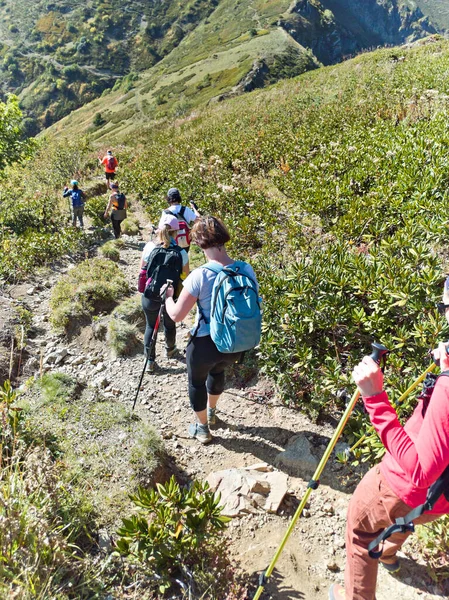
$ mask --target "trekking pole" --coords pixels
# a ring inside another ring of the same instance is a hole
[[[427,374],[432,372],[436,368],[437,364],[435,361],[409,386],[409,387],[398,399],[396,402],[399,406],[409,395],[425,378]],[[372,425],[361,438],[349,449],[348,453],[353,453],[355,449],[357,449],[375,429]]]
[[[319,478],[342,432],[360,396],[358,388],[354,393],[342,417],[312,478],[308,483],[306,492],[292,519],[290,524],[269,566],[265,572],[260,575],[259,582],[259,586],[253,600],[258,600],[263,592],[268,579],[271,575],[280,556],[305,506],[312,491],[317,489],[319,485]],[[375,342],[372,343],[373,353],[369,356],[379,364],[385,363],[385,356],[388,352],[387,347]]]
[[[150,343],[149,349],[148,349],[140,379],[136,392],[133,404],[132,410],[134,411],[138,396],[146,369],[152,352],[155,346],[157,340],[157,336],[160,323],[165,302],[165,289],[162,295],[162,302],[158,314],[154,327]],[[174,281],[167,279],[167,287],[169,287]]]

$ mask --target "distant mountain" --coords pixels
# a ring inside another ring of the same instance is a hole
[[[236,0],[191,0],[183,3],[173,0],[87,0],[82,3],[72,0],[37,0],[32,3],[22,0],[0,0],[0,91],[18,93],[27,118],[26,124],[29,134],[48,127],[76,109],[102,96],[85,114],[82,128],[102,132],[120,123],[120,127],[127,128],[129,119],[147,120],[177,114],[181,116],[197,105],[253,89],[325,64],[331,64],[367,48],[413,40],[437,32],[436,28],[421,10],[428,3],[437,11],[438,0],[422,0],[418,3],[401,0]]]

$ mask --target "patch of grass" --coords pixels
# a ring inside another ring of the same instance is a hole
[[[121,229],[124,234],[132,236],[139,234],[139,221],[137,217],[131,215],[124,220],[121,225]]]
[[[120,258],[120,252],[115,243],[114,245],[114,241],[108,241],[102,246],[101,246],[99,251],[102,256],[114,262],[118,262]]]
[[[155,477],[160,475],[163,462],[163,444],[153,428],[144,424],[122,404],[105,398],[95,389],[78,386],[78,392],[72,395],[76,380],[67,381],[66,376],[60,373],[51,373],[44,376],[42,383],[34,386],[25,399],[24,404],[32,429],[37,432],[41,443],[58,448],[58,455],[64,456],[65,473],[64,478],[70,481],[73,488],[79,491],[87,507],[92,506],[96,527],[107,526],[118,523],[123,509],[129,506],[128,493],[136,488],[140,482],[152,486]],[[68,389],[68,395],[64,396],[64,389]]]
[[[119,319],[112,318],[108,325],[107,340],[108,344],[112,351],[113,355],[117,357],[130,355],[134,349],[138,346],[140,342],[136,326]]]
[[[75,326],[80,319],[91,319],[92,315],[111,310],[129,290],[128,283],[119,268],[112,261],[102,258],[93,258],[85,261],[77,265],[59,280],[53,289],[50,301],[50,322],[56,330],[68,330],[70,326]]]

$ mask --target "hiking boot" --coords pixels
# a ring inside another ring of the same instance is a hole
[[[174,346],[174,347],[170,349],[166,349],[166,355],[168,359],[170,359],[176,357],[179,351],[178,350],[176,346]]]
[[[216,425],[216,409],[214,408],[208,407],[207,410],[207,416],[208,424],[209,426],[214,425]]]
[[[194,423],[189,426],[189,433],[190,437],[195,438],[203,444],[206,444],[212,441],[212,437],[210,433],[209,428],[207,424],[203,425],[204,424]]]
[[[155,369],[155,361],[150,359],[147,364],[147,366],[146,371],[150,373],[154,373]]]
[[[344,588],[338,584],[332,584],[329,590],[329,600],[345,600],[346,596]]]
[[[400,571],[401,567],[401,565],[399,559],[395,559],[397,560],[393,563],[386,563],[380,560],[381,561],[379,561],[383,568],[387,570],[389,573],[394,574]]]

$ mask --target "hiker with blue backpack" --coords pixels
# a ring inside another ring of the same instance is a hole
[[[189,399],[197,421],[189,426],[189,435],[204,444],[212,440],[210,426],[216,425],[216,410],[217,402],[225,387],[225,370],[228,365],[239,361],[243,352],[257,346],[260,340],[261,324],[261,300],[259,296],[257,279],[253,269],[247,262],[233,260],[227,253],[225,245],[231,238],[224,224],[217,217],[205,216],[197,219],[191,230],[191,240],[203,250],[208,262],[191,273],[183,283],[183,288],[178,300],[174,301],[174,287],[166,287],[166,311],[174,323],[182,321],[197,303],[196,319],[186,353],[188,377]]]
[[[187,252],[176,245],[175,237],[179,227],[178,219],[171,215],[166,215],[164,220],[160,223],[156,235],[156,244],[152,240],[146,244],[142,253],[141,268],[138,283],[138,291],[142,293],[141,301],[146,320],[146,327],[144,337],[144,354],[148,358],[147,369],[151,373],[155,371],[155,344],[151,344],[153,333],[163,301],[161,295],[162,289],[169,280],[173,281],[175,289],[179,288],[181,278],[181,274],[188,275],[189,271],[189,261]],[[177,352],[176,341],[176,323],[170,318],[164,306],[162,310],[166,351],[167,358],[175,357]]]
[[[71,208],[72,222],[73,227],[76,227],[76,222],[78,218],[80,226],[82,230],[84,226],[83,219],[84,207],[86,196],[85,192],[81,190],[78,186],[78,181],[72,179],[71,184],[71,189],[66,186],[64,188],[63,197],[70,197]]]

